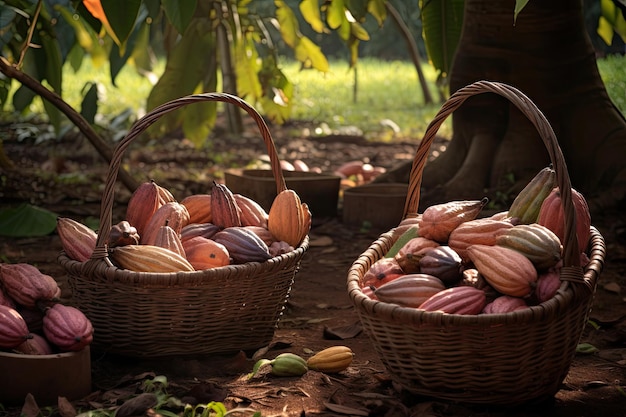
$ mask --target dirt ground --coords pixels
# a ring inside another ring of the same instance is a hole
[[[303,377],[274,377],[266,374],[246,381],[256,358],[242,352],[209,357],[181,356],[175,358],[140,360],[92,352],[92,393],[85,398],[71,401],[74,410],[114,409],[138,393],[142,381],[162,375],[168,378],[168,393],[191,403],[223,402],[228,408],[243,407],[261,412],[263,416],[346,416],[565,417],[626,416],[626,222],[621,211],[594,213],[593,223],[605,237],[607,244],[606,262],[595,297],[591,319],[597,326],[586,326],[583,340],[598,349],[594,353],[576,354],[567,377],[552,402],[510,408],[466,405],[435,399],[412,396],[396,388],[360,324],[346,291],[347,270],[355,259],[384,231],[344,224],[340,215],[315,219],[310,235],[311,245],[296,276],[287,307],[271,344],[257,355],[270,359],[283,352],[291,352],[306,357],[323,348],[334,345],[347,345],[355,354],[353,364],[344,372],[332,376],[310,370]],[[86,142],[77,138],[35,145],[32,139],[9,138],[4,141],[5,151],[19,169],[2,174],[0,197],[2,207],[27,201],[80,221],[99,216],[102,183],[107,167]],[[265,153],[259,136],[248,132],[240,137],[218,136],[212,140],[210,148],[199,150],[179,141],[139,146],[130,151],[125,166],[135,172],[145,172],[145,178],[156,178],[179,198],[205,190],[207,182],[219,175],[224,166],[245,164]],[[401,160],[412,158],[416,143],[376,144],[366,143],[360,137],[333,136],[312,140],[304,136],[303,126],[291,125],[273,129],[277,148],[284,159],[299,159],[328,173],[348,160],[363,160],[389,168]],[[0,237],[0,258],[2,262],[28,262],[58,279],[68,297],[64,271],[56,261],[61,246],[57,235],[43,237],[21,238]],[[122,213],[129,193],[120,186],[115,211]],[[0,410],[0,415],[17,416],[22,410],[19,406]],[[144,415],[141,408],[132,415]],[[249,410],[240,415],[253,415]]]

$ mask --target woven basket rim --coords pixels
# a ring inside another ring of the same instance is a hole
[[[571,183],[564,157],[555,134],[549,122],[533,101],[518,89],[505,83],[481,80],[461,88],[451,95],[428,126],[415,154],[409,180],[409,186],[404,212],[404,219],[418,216],[418,209],[422,176],[431,145],[439,128],[448,117],[470,97],[484,93],[494,93],[507,99],[519,109],[533,124],[539,133],[547,150],[556,173],[557,185],[561,190],[561,200],[564,211],[565,231],[563,265],[561,272],[562,285],[554,298],[538,305],[505,314],[465,315],[450,314],[437,311],[431,312],[373,300],[363,293],[360,283],[363,276],[374,261],[383,257],[392,244],[394,228],[380,235],[376,241],[354,261],[349,269],[347,283],[349,295],[359,312],[388,318],[394,322],[443,324],[448,325],[498,325],[523,322],[555,314],[572,302],[583,302],[591,298],[595,290],[598,278],[603,266],[606,249],[603,238],[594,227],[590,238],[591,252],[591,261],[584,270],[580,265],[580,253],[576,236],[576,215],[571,192]]]

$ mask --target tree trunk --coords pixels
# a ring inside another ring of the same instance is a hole
[[[626,188],[626,168],[623,160],[626,153],[626,120],[609,98],[597,69],[595,53],[585,28],[581,0],[530,1],[513,24],[513,1],[485,0],[466,0],[463,30],[450,76],[450,92],[479,80],[499,81],[512,85],[527,95],[548,118],[556,134],[566,159],[572,184],[588,198],[610,204],[623,200]],[[439,202],[457,199],[481,199],[484,195],[495,196],[497,191],[517,193],[534,174],[549,163],[548,155],[537,133],[525,116],[505,99],[492,94],[481,94],[466,101],[452,116],[453,136],[446,152],[425,167],[420,208]]]

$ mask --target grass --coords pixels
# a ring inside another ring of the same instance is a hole
[[[413,64],[407,61],[383,61],[372,58],[359,59],[357,77],[345,61],[332,61],[329,73],[321,73],[315,70],[300,70],[299,63],[282,59],[282,69],[295,88],[295,98],[293,102],[292,119],[312,121],[318,126],[315,133],[336,132],[350,134],[363,134],[369,139],[385,141],[420,137],[440,107],[440,103],[425,105],[417,74]],[[109,119],[129,108],[138,116],[145,114],[145,103],[152,86],[148,78],[141,76],[129,65],[122,70],[116,80],[116,87],[111,84],[107,66],[93,67],[89,60],[85,60],[79,72],[75,73],[67,67],[64,76],[63,94],[66,101],[76,109],[80,109],[80,102],[85,84],[90,81],[98,82],[100,99],[99,110],[100,124],[107,124],[104,115]],[[610,96],[619,109],[626,115],[626,77],[623,71],[626,66],[626,56],[610,56],[597,61],[599,69]],[[423,69],[433,97],[437,102],[438,96],[434,83],[436,74],[430,65],[424,65]],[[439,132],[443,137],[452,135],[448,119]],[[31,109],[36,112],[42,110],[41,102],[36,100]],[[159,75],[164,66],[161,62],[154,71]]]

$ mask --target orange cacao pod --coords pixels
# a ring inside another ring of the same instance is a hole
[[[196,194],[185,197],[180,203],[186,207],[189,214],[189,224],[199,223],[197,224],[212,222],[212,215],[211,194]]]
[[[419,307],[422,303],[435,294],[446,289],[445,284],[438,278],[431,275],[417,273],[419,274],[409,274],[401,276],[382,285],[377,288],[373,288],[373,292],[379,301],[397,304],[406,307]]]
[[[252,199],[240,194],[233,194],[238,206],[241,210],[240,217],[242,226],[254,226],[267,228],[268,213],[264,210],[262,206]]]
[[[464,222],[474,220],[489,200],[485,198],[482,200],[469,200],[455,201],[434,205],[427,208],[422,214],[419,224],[419,236],[434,240],[440,243],[447,243],[450,233],[457,227]]]
[[[306,203],[302,203],[297,193],[293,190],[287,189],[279,193],[275,198],[268,214],[268,229],[275,238],[286,242],[292,246],[297,247],[307,235],[311,226],[311,214]]]
[[[468,254],[471,261],[480,273],[494,289],[505,295],[520,297],[525,297],[531,294],[533,290],[538,277],[537,270],[529,259],[519,252],[502,246],[476,245],[472,245],[467,248]]]
[[[539,213],[537,223],[546,227],[556,234],[562,243],[564,243],[565,233],[565,226],[564,211],[562,205],[560,192],[557,186],[544,200]],[[576,224],[576,234],[579,252],[585,252],[589,241],[591,221],[591,216],[586,199],[581,193],[572,188],[571,195],[575,210]]]
[[[56,304],[46,309],[43,321],[43,328],[44,334],[48,341],[59,348],[62,351],[80,351],[91,343],[93,339],[93,328],[89,319],[78,309],[74,307],[61,304]]]
[[[211,239],[198,236],[183,241],[183,246],[188,260],[195,270],[202,270],[225,266],[230,264],[230,255],[225,246]]]
[[[470,286],[459,286],[446,289],[435,294],[422,303],[418,308],[428,311],[441,311],[445,313],[452,314],[474,315],[480,313],[486,304],[486,295],[484,291]]]
[[[26,340],[32,337],[29,331],[26,323],[20,314],[14,309],[4,305],[0,305],[0,348],[6,348],[11,349],[17,347]]]
[[[48,275],[44,274],[38,269],[32,265],[25,263],[19,263],[15,264],[0,264],[0,279],[7,294],[19,305],[29,308],[36,308],[39,301],[47,301],[52,300],[60,295],[60,289],[55,279]]]
[[[182,257],[186,259],[186,256],[181,238],[179,233],[178,233],[172,228],[167,224],[160,227],[158,232],[156,236],[154,245],[168,249],[176,253]]]
[[[495,220],[492,218],[482,218],[465,222],[456,227],[451,233],[448,240],[448,244],[453,250],[459,254],[464,262],[469,261],[466,250],[468,246],[474,244],[495,245],[496,234],[499,230],[512,228],[513,224],[507,221],[501,220]]]
[[[70,218],[60,217],[57,220],[57,230],[63,249],[69,258],[82,262],[87,261],[91,256],[96,245],[97,237],[97,233],[85,225]]]
[[[152,216],[146,227],[143,235],[141,235],[141,244],[150,245],[154,245],[158,233],[161,226],[167,225],[173,229],[176,233],[181,233],[183,227],[189,224],[189,214],[185,206],[177,202],[168,202],[161,206]]]
[[[219,227],[222,228],[237,226],[241,226],[241,210],[238,205],[232,192],[225,184],[221,184],[214,182],[211,194],[211,198],[213,223]]]

